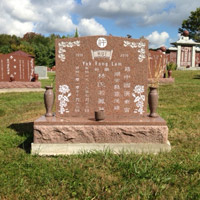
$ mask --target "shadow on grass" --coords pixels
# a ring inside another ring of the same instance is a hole
[[[31,144],[33,141],[33,122],[30,122],[26,123],[12,124],[8,127],[16,131],[19,136],[21,136],[26,137],[25,141],[17,147],[24,149],[27,152],[25,153],[30,153],[31,149]]]
[[[195,79],[200,79],[200,75],[196,75],[192,78]]]

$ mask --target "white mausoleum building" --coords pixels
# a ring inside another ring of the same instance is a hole
[[[184,31],[179,40],[170,44],[174,45],[173,46],[169,48],[167,53],[168,57],[168,62],[173,62],[177,64],[177,69],[186,69],[184,68],[193,69],[199,69],[200,71],[200,43],[198,43],[191,39],[189,39],[189,33],[188,31]]]

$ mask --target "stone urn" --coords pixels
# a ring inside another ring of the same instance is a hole
[[[172,78],[172,70],[168,70],[168,78]]]
[[[38,74],[35,74],[34,72],[34,81],[38,81]]]
[[[10,82],[16,81],[15,80],[15,79],[13,75],[11,75],[10,78]]]
[[[48,117],[52,117],[53,115],[52,110],[54,102],[54,99],[53,86],[46,86],[45,88],[46,90],[44,94],[44,102],[46,110],[46,112],[45,116]]]
[[[158,104],[158,94],[157,87],[150,87],[150,90],[148,96],[148,100],[150,112],[150,115],[148,116],[153,117],[155,118],[159,116],[158,115],[156,112]]]

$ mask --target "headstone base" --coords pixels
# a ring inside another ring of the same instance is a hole
[[[41,82],[37,81],[38,82],[26,82],[14,81],[12,82],[0,82],[0,89],[16,88],[41,88]]]
[[[69,118],[63,119],[55,117],[45,117],[43,116],[34,122],[34,142],[32,145],[32,154],[45,155],[60,155],[77,154],[82,152],[95,151],[103,151],[109,149],[115,153],[119,153],[123,151],[130,152],[134,152],[157,153],[161,151],[170,151],[170,145],[168,139],[168,128],[165,121],[161,117],[153,118],[148,117],[123,119],[108,119],[98,122],[93,119],[73,118]]]
[[[151,153],[156,154],[160,152],[168,152],[172,149],[171,148],[169,141],[167,144],[151,143],[89,143],[61,144],[48,144],[42,143],[38,144],[32,143],[31,148],[32,146],[32,154],[48,156],[65,155],[79,154],[84,153],[101,151],[103,152],[110,151],[117,154],[118,153],[132,153],[130,152],[137,153]]]

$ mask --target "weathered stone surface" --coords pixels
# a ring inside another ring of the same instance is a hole
[[[168,133],[168,126],[129,126],[99,125],[94,126],[88,125],[61,125],[63,126],[55,125],[50,126],[46,125],[34,125],[34,143],[167,143]]]

